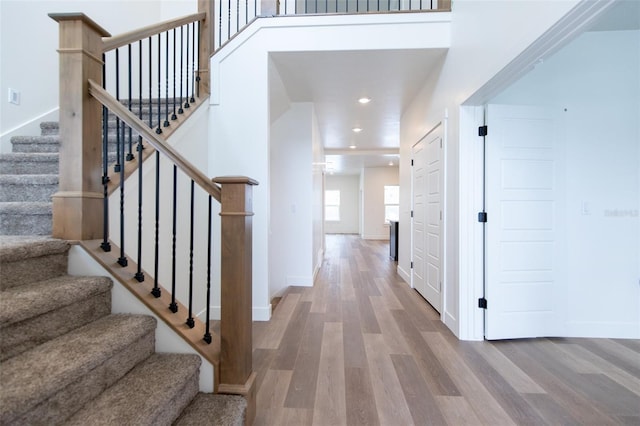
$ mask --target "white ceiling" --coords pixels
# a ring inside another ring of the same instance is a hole
[[[332,164],[334,173],[343,174],[358,174],[363,167],[387,166],[391,160],[397,167],[399,144],[399,126],[401,114],[422,87],[430,74],[439,70],[446,53],[446,49],[414,49],[410,50],[384,50],[321,52],[272,53],[271,58],[291,102],[313,102],[327,157],[326,162]],[[362,105],[357,101],[364,96],[371,98],[370,104]],[[363,128],[360,133],[353,133],[353,127]],[[349,149],[349,145],[356,145],[356,149]]]

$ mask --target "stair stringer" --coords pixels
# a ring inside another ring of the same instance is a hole
[[[218,367],[204,357],[190,345],[181,338],[161,317],[157,315],[143,303],[122,284],[119,279],[112,274],[97,261],[80,245],[71,245],[69,253],[68,268],[68,275],[107,276],[113,281],[112,298],[112,313],[127,313],[153,316],[157,321],[155,344],[155,351],[165,353],[182,353],[199,355],[202,361],[199,372],[199,392],[210,393],[216,392],[216,380],[215,373]]]

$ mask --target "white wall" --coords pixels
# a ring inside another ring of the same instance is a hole
[[[360,175],[326,175],[325,180],[326,190],[340,190],[341,199],[340,204],[340,221],[325,221],[325,232],[329,234],[358,234],[360,231],[360,225],[359,221],[360,213]]]
[[[477,308],[477,295],[473,294],[474,288],[459,293],[459,252],[467,237],[458,233],[461,225],[459,215],[460,198],[470,196],[466,188],[460,192],[460,175],[469,171],[459,169],[460,141],[460,107],[465,101],[573,7],[577,4],[578,0],[556,1],[485,1],[459,0],[453,2],[451,46],[439,73],[433,75],[402,115],[400,131],[400,182],[401,188],[410,188],[410,166],[411,146],[447,116],[445,157],[446,161],[446,199],[445,212],[447,219],[446,275],[448,279],[445,286],[447,304],[444,308],[443,321],[459,337],[465,339],[482,339],[482,332],[470,325],[483,312]],[[410,269],[410,227],[401,227],[399,239],[399,270],[405,270],[404,277]],[[401,191],[400,223],[410,223],[410,191]],[[472,212],[465,212],[469,227],[477,226]]]
[[[361,174],[362,200],[362,232],[361,236],[363,239],[384,240],[388,240],[390,235],[389,225],[385,223],[384,188],[385,185],[398,185],[399,181],[398,167],[383,167],[363,168]]]
[[[567,266],[568,298],[566,302],[567,333],[572,336],[640,338],[640,261],[640,218],[639,214],[640,190],[640,31],[586,32],[497,97],[491,103],[552,106],[564,111],[566,202],[566,227],[561,235],[568,250],[558,262]]]
[[[270,201],[269,268],[269,297],[273,298],[281,295],[289,285],[309,286],[313,284],[314,247],[313,217],[314,203],[312,138],[313,140],[313,103],[292,103],[291,108],[272,124],[270,138]]]
[[[253,292],[254,320],[258,311],[264,312],[264,319],[269,319],[269,258],[275,254],[269,252],[269,198],[271,185],[269,175],[269,141],[271,116],[270,112],[269,69],[269,51],[332,51],[409,48],[441,48],[449,45],[448,13],[432,14],[403,14],[287,17],[260,19],[249,28],[238,35],[211,59],[212,81],[209,170],[216,175],[246,175],[259,181],[260,185],[254,188],[253,249]],[[309,27],[313,27],[313,37],[309,33]],[[306,246],[299,250],[309,250]]]
[[[83,12],[113,35],[155,23],[161,20],[189,13],[184,11],[198,9],[196,0],[175,1],[163,0],[145,1],[102,0],[86,1],[42,0],[29,1],[17,0],[1,0],[0,5],[0,105],[0,150],[8,153],[11,149],[9,138],[13,135],[39,134],[39,123],[44,120],[57,120],[58,94],[58,24],[48,17],[49,13]],[[6,99],[9,87],[21,93],[20,105],[9,104]]]
[[[325,244],[324,215],[324,191],[325,183],[323,167],[317,164],[324,162],[324,150],[323,141],[318,126],[317,117],[314,113],[312,116],[312,156],[313,160],[312,175],[312,242],[313,280],[314,282],[324,259]]]

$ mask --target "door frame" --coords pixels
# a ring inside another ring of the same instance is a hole
[[[447,127],[448,117],[445,112],[445,117],[431,129],[421,137],[418,141],[411,145],[411,160],[413,163],[413,150],[416,145],[424,140],[441,127],[442,148],[440,161],[442,166],[441,171],[442,185],[441,210],[442,208],[441,235],[442,242],[441,247],[440,266],[442,282],[440,294],[441,301],[440,317],[443,322],[447,323],[447,308],[446,310],[447,294],[446,289],[448,288],[447,283],[448,280],[447,267],[447,194],[448,188],[446,176],[447,166]],[[412,212],[414,209],[414,169],[412,164],[410,176],[411,185],[410,198],[410,206]],[[410,257],[412,263],[414,258],[414,243],[413,239],[414,219],[411,215],[410,228],[410,234],[411,238],[410,245]],[[414,282],[414,268],[410,269],[410,284],[411,288],[415,289]]]

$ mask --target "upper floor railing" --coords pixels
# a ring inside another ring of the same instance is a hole
[[[215,4],[213,14],[216,27],[214,44],[216,49],[224,44],[258,17],[302,15],[313,14],[350,14],[373,13],[414,12],[441,11],[451,11],[451,0],[259,0],[220,0]]]

